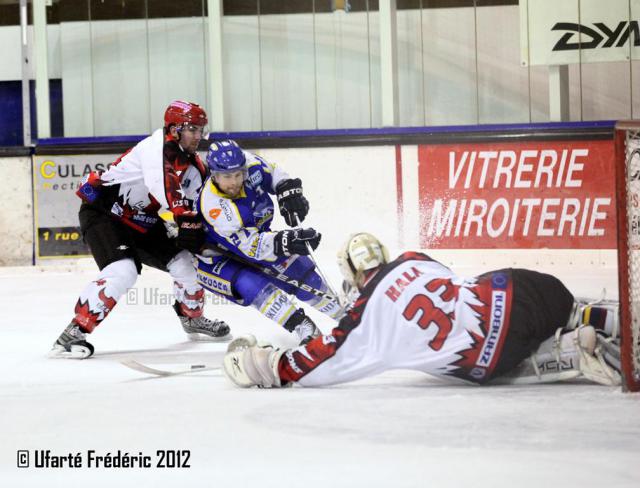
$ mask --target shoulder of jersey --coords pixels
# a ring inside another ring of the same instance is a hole
[[[263,184],[265,176],[271,173],[271,170],[264,160],[257,156],[251,153],[247,153],[247,163],[248,179],[247,186],[251,188],[255,188]]]
[[[255,154],[248,151],[243,151],[244,153],[246,158],[247,166],[248,168],[252,168],[258,166],[266,166],[266,164],[264,160]]]
[[[138,146],[143,147],[163,147],[165,142],[164,138],[164,134],[162,129],[158,129],[149,136],[144,139],[138,143]]]
[[[139,164],[143,162],[147,157],[152,156],[154,159],[156,155],[162,155],[164,144],[164,135],[162,129],[158,129],[153,133],[140,141],[121,157],[122,162],[138,163]]]

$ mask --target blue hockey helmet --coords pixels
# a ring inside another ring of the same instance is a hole
[[[206,159],[209,167],[212,172],[230,172],[242,170],[246,170],[246,158],[244,152],[234,140],[222,140],[214,142],[210,145]]]

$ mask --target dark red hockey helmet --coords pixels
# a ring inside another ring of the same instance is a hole
[[[206,112],[198,105],[194,103],[178,100],[171,102],[171,103],[166,110],[164,116],[164,126],[167,130],[172,124],[181,128],[181,127],[187,124],[199,126],[206,126],[208,122]]]

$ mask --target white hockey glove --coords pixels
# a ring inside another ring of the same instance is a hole
[[[257,340],[255,336],[251,334],[246,335],[238,337],[232,340],[229,344],[227,348],[227,353],[233,352],[237,350],[244,349],[257,345]],[[268,343],[263,345],[269,345]]]
[[[229,379],[238,386],[245,388],[256,386],[260,388],[282,387],[281,381],[278,372],[278,362],[284,351],[267,344],[257,346],[255,337],[249,336],[235,339],[228,347],[228,351],[223,360],[224,371]]]

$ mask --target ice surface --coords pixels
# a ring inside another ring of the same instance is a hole
[[[171,378],[153,378],[119,365],[120,359],[132,357],[151,365],[167,368],[193,363],[216,364],[226,345],[188,342],[169,305],[148,303],[154,290],[158,290],[156,301],[166,301],[171,289],[167,275],[146,268],[136,285],[138,305],[124,298],[111,315],[90,337],[97,354],[88,361],[53,360],[45,358],[50,346],[69,320],[79,291],[96,273],[92,265],[79,265],[0,269],[0,487],[104,486],[203,487],[249,486],[256,487],[463,487],[640,487],[640,396],[625,394],[615,389],[581,383],[527,387],[456,387],[417,373],[397,371],[356,383],[323,389],[241,390],[232,386],[219,370]],[[161,449],[190,449],[190,469],[57,469],[17,468],[17,451],[39,449],[62,455],[95,450],[99,454],[122,452],[152,455]],[[207,315],[227,319],[236,335],[249,332],[283,345],[294,345],[293,338],[253,311],[228,304],[207,304]],[[325,331],[331,326],[326,320],[318,323]]]

